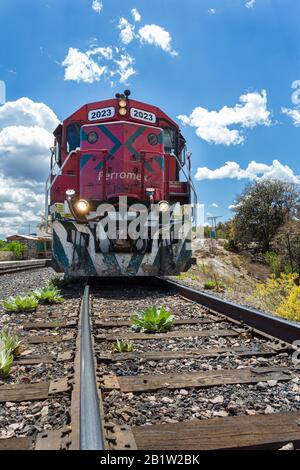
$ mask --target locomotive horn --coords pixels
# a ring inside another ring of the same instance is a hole
[[[131,95],[131,91],[127,89],[124,91],[124,95],[127,97],[129,97]]]

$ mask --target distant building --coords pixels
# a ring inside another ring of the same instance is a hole
[[[52,241],[51,236],[45,234],[37,236],[38,235],[19,235],[18,234],[7,237],[7,241],[9,242],[13,241],[17,241],[23,244],[27,247],[27,251],[25,252],[24,256],[29,259],[47,258],[51,258],[52,254],[52,247],[51,249]]]

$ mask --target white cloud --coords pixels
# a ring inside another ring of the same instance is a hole
[[[216,9],[214,8],[210,8],[209,10],[208,8],[208,13],[211,14],[215,14],[216,13]]]
[[[0,237],[5,236],[24,229],[25,225],[31,224],[35,225],[39,220],[39,213],[43,209],[45,180],[49,172],[50,152],[49,147],[53,145],[54,138],[52,133],[59,121],[54,112],[44,103],[36,103],[28,98],[21,98],[15,101],[8,102],[0,108]]]
[[[92,4],[92,8],[96,13],[100,14],[101,11],[103,7],[103,4],[101,0],[93,0]]]
[[[288,165],[284,165],[277,160],[274,160],[270,165],[253,161],[249,163],[246,169],[242,169],[237,162],[229,161],[219,168],[212,170],[206,167],[202,167],[198,168],[195,177],[196,180],[216,180],[228,178],[229,179],[239,179],[237,180],[246,179],[252,180],[269,179],[278,179],[280,180],[298,184],[300,183],[300,175],[296,175]]]
[[[131,11],[131,13],[133,17],[134,21],[139,22],[141,21],[141,15],[137,9],[135,8],[134,7]]]
[[[232,204],[228,206],[228,209],[233,210],[237,207],[236,204]]]
[[[114,61],[118,65],[118,69],[116,70],[116,74],[119,75],[119,79],[120,83],[126,84],[127,83],[129,78],[136,73],[135,69],[133,68],[134,60],[128,53],[123,53],[125,54],[121,54],[120,58]]]
[[[254,7],[256,0],[247,0],[245,4],[246,8],[247,8],[249,9]]]
[[[147,24],[139,29],[138,34],[141,44],[149,44],[158,47],[176,57],[179,54],[174,50],[172,49],[171,44],[172,39],[170,33],[163,28],[157,25],[153,24]]]
[[[134,29],[135,31],[135,26],[131,24],[130,24],[128,20],[122,17],[119,21],[118,27],[120,30],[120,39],[123,44],[127,45],[135,38],[135,34]]]
[[[38,126],[52,132],[57,125],[58,119],[54,112],[49,107],[43,103],[37,103],[26,97],[23,97],[15,101],[8,101],[2,106],[0,106],[0,131],[9,125],[31,126]]]
[[[22,126],[9,126],[0,131],[0,171],[5,175],[17,177],[33,178],[37,180],[45,178],[49,169],[49,158],[50,152],[49,148],[53,145],[54,138],[47,130],[37,126],[32,126],[28,127]]]
[[[91,51],[82,52],[75,48],[70,47],[67,55],[62,64],[65,68],[65,81],[70,80],[78,82],[92,83],[100,80],[106,69],[105,67],[97,64],[91,57]]]
[[[265,90],[259,92],[254,92],[241,95],[239,99],[240,102],[233,107],[229,107],[225,106],[218,111],[210,111],[200,106],[195,108],[189,116],[179,114],[178,119],[184,124],[196,128],[196,134],[207,142],[211,143],[229,145],[236,145],[244,142],[245,138],[241,129],[231,129],[230,126],[239,126],[242,128],[253,128],[258,125],[263,125],[267,126],[271,124],[270,117],[270,113],[267,108],[267,94]]]
[[[90,47],[90,49],[84,52],[77,50],[79,49],[70,48],[66,57],[62,63],[62,66],[65,67],[65,80],[70,80],[78,82],[90,83],[99,82],[101,79],[108,80],[115,76],[119,76],[119,81],[126,84],[128,79],[136,72],[133,66],[134,62],[134,58],[129,55],[125,50],[110,46],[104,47],[98,47],[95,45]]]
[[[218,204],[214,203],[213,204],[212,202],[211,207],[217,208],[220,206]]]
[[[296,127],[300,127],[300,111],[296,109],[284,108],[282,108],[281,111],[282,113],[287,115],[288,116],[292,118],[293,123]]]

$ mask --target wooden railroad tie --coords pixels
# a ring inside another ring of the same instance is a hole
[[[0,386],[0,402],[17,402],[38,400],[42,400],[46,399],[52,395],[64,393],[70,391],[70,386],[67,378],[63,378],[45,382],[38,382],[26,384],[6,384]]]
[[[288,443],[293,442],[298,448],[300,444],[300,411],[294,412],[285,412],[266,415],[240,416],[187,421],[171,424],[159,424],[133,427],[108,425],[106,432],[106,450],[136,450],[204,450],[247,449],[251,450],[258,449],[278,449]]]
[[[237,337],[241,334],[238,331],[226,329],[222,329],[220,330],[217,329],[213,330],[192,330],[172,331],[165,333],[136,333],[132,332],[128,333],[117,333],[102,335],[95,335],[95,341],[115,341],[123,339],[124,340],[149,340],[158,339],[163,340],[193,337]]]
[[[282,367],[262,367],[254,368],[248,367],[241,369],[227,369],[187,373],[181,373],[149,374],[134,376],[99,375],[98,379],[101,387],[104,391],[107,391],[115,389],[125,393],[132,392],[141,392],[163,389],[200,388],[205,388],[209,387],[233,384],[249,384],[261,382],[265,382],[270,380],[283,381],[290,380],[292,377],[288,368]]]
[[[32,330],[30,329],[39,330],[45,329],[66,328],[74,328],[78,325],[76,321],[60,321],[48,322],[36,321],[34,322],[28,322],[23,324],[23,329],[26,330]]]
[[[75,339],[75,334],[74,332],[70,332],[63,335],[58,335],[60,334],[54,335],[44,335],[46,336],[40,335],[29,335],[31,336],[25,338],[27,343],[31,344],[50,343],[55,342],[70,341]]]
[[[257,349],[252,347],[242,347],[217,348],[189,349],[171,350],[141,352],[121,353],[108,353],[100,351],[96,351],[96,355],[98,362],[117,362],[131,360],[154,361],[181,359],[199,359],[205,357],[232,356],[248,357],[255,356],[269,357],[285,351],[287,349],[283,349],[280,351],[269,348],[270,349],[261,348]]]

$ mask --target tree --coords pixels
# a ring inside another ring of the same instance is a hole
[[[260,180],[248,185],[247,185],[241,195],[236,198],[236,203],[234,221],[234,237],[235,243],[242,247],[248,247],[254,243],[259,250],[263,252],[269,251],[271,243],[279,228],[292,219],[293,216],[298,213],[300,205],[299,193],[295,185],[277,180]]]
[[[292,272],[296,272],[300,274],[300,220],[291,220],[279,229],[273,243],[274,247],[279,255],[280,257],[282,267],[289,267]]]

